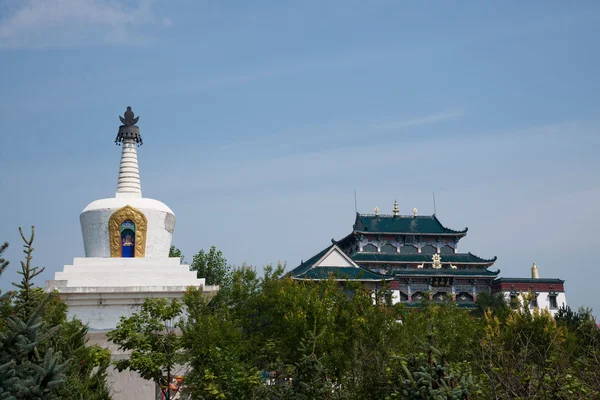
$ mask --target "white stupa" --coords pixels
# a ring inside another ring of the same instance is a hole
[[[65,265],[63,271],[55,273],[55,280],[45,282],[47,290],[57,290],[68,305],[70,315],[75,315],[89,325],[91,331],[106,331],[114,328],[122,316],[130,316],[147,297],[180,298],[189,286],[202,287],[205,294],[211,297],[218,290],[218,286],[204,286],[205,280],[197,278],[195,271],[190,271],[188,265],[181,264],[179,258],[168,257],[175,224],[175,216],[172,210],[160,201],[142,197],[136,147],[142,144],[139,128],[131,108],[127,106],[115,143],[122,145],[122,151],[116,197],[93,201],[80,213],[80,219],[86,256],[75,258],[72,265]]]

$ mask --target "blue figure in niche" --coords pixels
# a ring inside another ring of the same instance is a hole
[[[130,220],[125,220],[121,225],[120,229],[121,241],[122,244],[121,249],[121,256],[129,258],[135,257],[135,224]]]

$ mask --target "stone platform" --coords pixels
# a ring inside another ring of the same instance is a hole
[[[205,279],[197,279],[195,271],[190,271],[188,265],[180,264],[180,259],[176,257],[170,258],[75,258],[72,265],[65,265],[63,271],[55,273],[55,280],[46,281],[46,290],[57,290],[68,306],[69,317],[75,316],[88,324],[91,331],[114,329],[121,316],[129,316],[136,311],[146,298],[181,299],[188,287],[202,287],[203,294],[209,298],[215,295],[219,286],[205,286]]]

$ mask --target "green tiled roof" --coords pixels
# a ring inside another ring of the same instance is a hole
[[[464,236],[469,228],[459,231],[447,228],[442,225],[435,215],[431,216],[409,216],[371,215],[362,215],[357,213],[354,229],[356,232],[373,233],[407,234],[414,235],[428,234],[433,235],[451,235],[455,236],[459,235]]]
[[[301,275],[311,268],[311,267],[333,247],[333,244],[323,250],[307,260],[303,262],[297,267],[288,273],[288,275],[295,276]]]
[[[562,284],[566,281],[560,279],[552,278],[499,278],[494,281],[494,284],[499,283],[526,283],[533,284],[537,283],[548,284]]]
[[[351,257],[356,263],[367,262],[405,263],[432,263],[432,254],[421,254],[383,253],[356,253]],[[448,263],[459,264],[491,264],[496,261],[497,257],[490,259],[484,259],[470,253],[460,253],[456,254],[440,254],[442,264]]]
[[[395,269],[390,272],[394,276],[430,276],[434,275],[445,276],[476,276],[493,277],[497,276],[500,272],[500,270],[492,271],[486,270],[464,270],[443,268],[441,269]]]
[[[316,267],[298,275],[294,275],[295,279],[320,280],[329,278],[332,276],[336,279],[366,281],[364,280],[373,281],[389,280],[391,278],[370,271],[362,268],[348,267]]]

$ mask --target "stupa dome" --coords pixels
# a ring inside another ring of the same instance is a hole
[[[127,206],[137,210],[145,216],[147,222],[144,258],[168,257],[175,225],[175,216],[172,210],[162,202],[152,199],[140,197],[115,197],[93,201],[80,213],[80,220],[86,257],[111,257],[109,224],[111,215]]]

